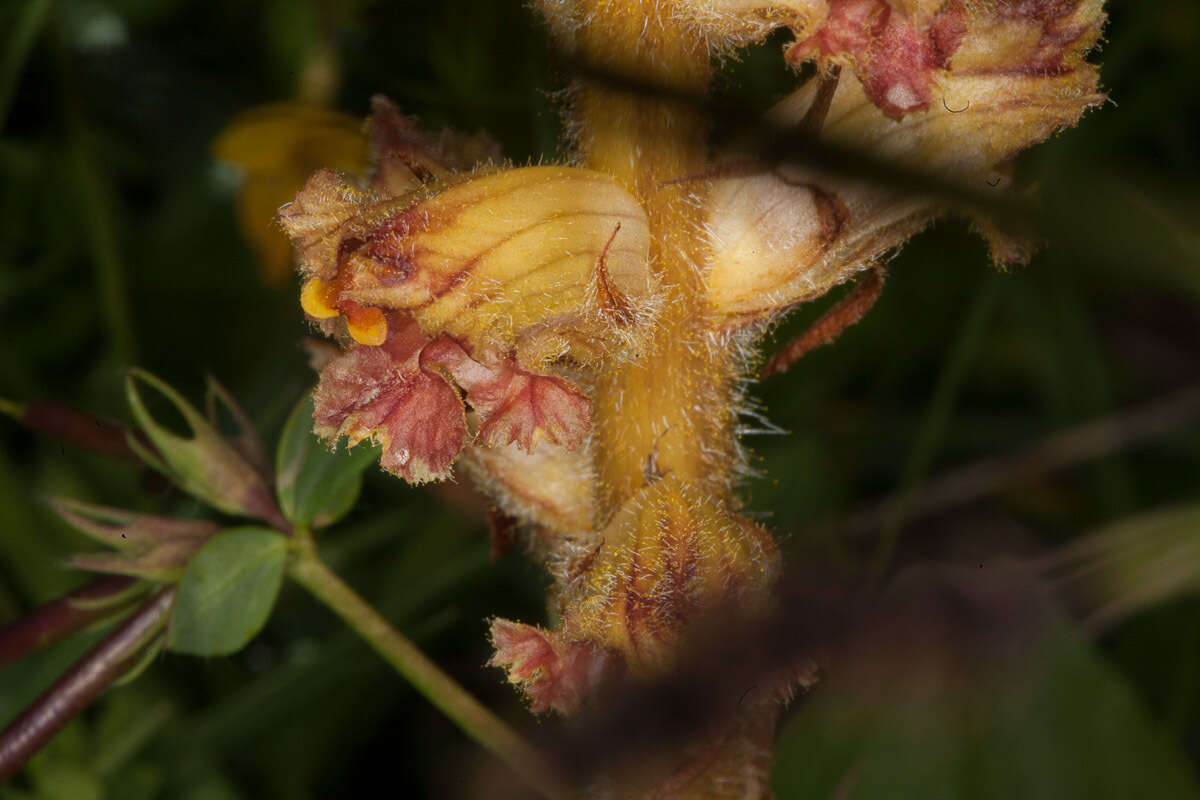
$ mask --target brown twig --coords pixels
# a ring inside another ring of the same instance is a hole
[[[105,456],[138,461],[139,457],[128,443],[128,435],[137,436],[139,444],[150,445],[142,434],[117,423],[97,417],[65,404],[54,401],[44,400],[23,405],[6,400],[0,399],[0,409],[34,432],[84,450]]]
[[[811,350],[832,342],[847,329],[860,321],[880,297],[886,274],[884,266],[877,266],[869,271],[850,292],[803,332],[787,344],[772,357],[762,371],[761,377],[766,378],[784,372]]]
[[[819,83],[815,98],[800,123],[800,130],[811,136],[816,136],[821,132],[839,82],[841,67],[836,64],[826,73],[818,77]]]
[[[1020,482],[1026,482],[1157,437],[1200,419],[1200,384],[1193,384],[1138,407],[1120,412],[1054,434],[1040,442],[948,472],[929,481],[907,501],[906,516],[909,520],[933,515],[971,502]],[[839,531],[848,536],[865,536],[877,531],[886,523],[896,506],[906,501],[900,495],[890,495],[848,516],[837,525]]]
[[[79,630],[96,621],[115,614],[128,606],[120,603],[104,603],[106,599],[119,597],[136,583],[135,579],[123,577],[107,577],[96,581],[41,606],[0,631],[0,667],[29,655]]]
[[[128,669],[152,635],[164,624],[174,598],[174,586],[158,591],[122,624],[85,655],[0,733],[0,782],[12,777],[24,764],[37,751],[67,723],[97,698],[102,691]]]

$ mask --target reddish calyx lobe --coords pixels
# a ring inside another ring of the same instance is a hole
[[[1100,14],[1077,15],[1086,0],[1018,0],[997,6],[993,13],[997,20],[1017,21],[1040,26],[1040,36],[1032,49],[1020,50],[1021,60],[1017,63],[998,63],[996,69],[1006,69],[1030,76],[1054,76],[1071,70],[1068,60],[1073,51],[1077,57],[1082,52],[1078,40],[1096,35],[1103,18]]]
[[[532,712],[539,713],[552,709],[561,713],[570,713],[598,685],[616,673],[619,661],[609,652],[590,643],[565,641],[559,634],[528,625],[496,618],[490,627],[495,652],[490,664],[506,669],[510,682],[520,686],[530,701]]]
[[[966,34],[966,13],[962,0],[949,0],[924,22],[904,14],[887,0],[832,0],[827,20],[814,36],[792,46],[785,57],[791,63],[797,64],[815,57],[827,61],[837,61],[839,57],[848,56],[868,96],[890,119],[899,120],[907,113],[929,109],[932,102],[932,87],[938,71],[948,68],[950,59]]]
[[[494,447],[514,444],[528,452],[542,439],[571,448],[579,445],[590,428],[590,401],[575,387],[564,379],[527,371],[517,366],[511,357],[502,357],[493,351],[484,352],[476,361],[454,340],[447,336],[440,336],[422,351],[422,363],[442,368],[466,392],[467,400],[482,420],[476,437],[483,443]]]
[[[512,357],[488,351],[473,358],[462,343],[444,334],[431,336],[422,331],[410,314],[389,311],[382,320],[387,335],[380,345],[357,344],[324,366],[315,396],[315,431],[325,438],[349,437],[351,446],[369,437],[383,445],[381,466],[414,484],[448,477],[452,463],[472,438],[459,388],[480,420],[476,438],[483,444],[498,446],[513,444],[528,452],[542,439],[569,447],[578,446],[590,428],[590,403],[578,389],[562,378],[535,373],[517,366]]]

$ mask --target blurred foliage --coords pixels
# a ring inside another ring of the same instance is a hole
[[[387,94],[428,126],[490,131],[515,162],[563,157],[555,92],[562,85],[539,24],[523,3],[487,1],[322,3],[315,0],[8,0],[0,11],[0,397],[25,402],[51,398],[124,420],[123,370],[138,363],[198,399],[206,372],[218,375],[272,443],[312,380],[299,340],[305,335],[294,282],[272,285],[237,223],[241,171],[212,155],[219,136],[240,114],[270,103],[302,103],[359,117],[375,92]],[[1028,266],[998,275],[965,222],[947,221],[919,237],[895,260],[881,302],[862,324],[752,393],[788,435],[750,437],[757,477],[745,483],[746,506],[779,533],[789,559],[845,572],[925,561],[970,565],[1037,556],[1099,528],[1161,507],[1200,504],[1200,427],[1194,419],[1163,436],[1065,470],[1007,482],[977,502],[932,516],[896,513],[881,528],[846,536],[835,523],[883,494],[916,495],[934,475],[1200,382],[1200,5],[1193,0],[1111,0],[1102,76],[1113,102],[1021,160],[1019,170],[1066,227]],[[1045,627],[1024,643],[1022,668],[968,674],[970,701],[925,703],[900,674],[873,678],[892,688],[867,714],[838,679],[796,704],[783,723],[776,773],[780,797],[988,797],[1194,796],[1200,745],[1200,601],[1179,581],[1150,608],[1087,640],[1046,596]],[[395,796],[482,796],[499,778],[477,750],[325,612],[285,585],[275,616],[251,646],[232,658],[203,660],[167,654],[134,683],[113,691],[62,733],[0,798],[198,798],[359,796],[385,781]],[[498,671],[486,669],[485,618],[543,619],[544,578],[518,553],[489,562],[484,505],[461,484],[414,491],[372,468],[360,501],[323,544],[333,566],[463,683],[521,727],[531,723]],[[5,423],[0,434],[0,626],[85,580],[60,563],[86,544],[40,501],[51,494],[165,514],[195,514],[198,508],[136,467],[84,455]],[[792,85],[774,40],[721,67],[720,91],[764,107]],[[0,721],[8,720],[84,648],[93,631],[0,672]],[[825,310],[834,297],[799,310],[772,337],[780,344]],[[1197,536],[1194,513],[1178,513],[1180,541]]]

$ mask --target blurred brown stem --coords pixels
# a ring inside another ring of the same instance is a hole
[[[124,577],[108,577],[96,581],[43,605],[0,631],[0,667],[25,657],[103,618],[114,615],[127,607],[127,603],[105,604],[104,599],[117,597],[129,590],[138,581]]]
[[[0,411],[7,414],[35,433],[57,440],[83,450],[105,456],[140,461],[134,450],[130,447],[128,437],[132,434],[143,447],[153,447],[140,431],[132,431],[124,425],[94,416],[68,405],[54,401],[39,401],[22,405],[0,397]]]
[[[804,331],[773,355],[761,372],[764,379],[787,371],[794,363],[817,347],[832,343],[846,330],[859,322],[874,305],[880,296],[886,275],[886,267],[881,265],[868,270],[848,294],[840,300]]]
[[[967,504],[1012,485],[1024,483],[1157,437],[1200,419],[1200,382],[1171,393],[1138,407],[1126,410],[1056,433],[1037,443],[948,472],[929,481],[907,498],[899,494],[890,495],[853,513],[837,524],[838,530],[847,536],[862,537],[878,531],[903,503],[907,521],[927,517]]]
[[[146,643],[165,625],[174,597],[174,586],[157,592],[124,622],[77,662],[0,733],[0,782],[9,779],[55,734],[94,700],[133,663]]]

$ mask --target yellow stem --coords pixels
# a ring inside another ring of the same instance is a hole
[[[661,93],[639,93],[628,85],[635,80],[679,92],[704,93],[711,74],[705,44],[671,17],[661,0],[582,0],[579,15],[590,22],[581,27],[577,44],[580,58],[591,67],[626,79],[615,82],[585,77],[578,88],[574,110],[584,165],[616,176],[643,204],[650,220],[652,265],[668,298],[658,328],[642,358],[600,375],[593,397],[600,485],[599,507],[609,515],[643,485],[648,468],[676,475],[721,502],[730,499],[728,475],[734,459],[732,365],[726,347],[711,339],[711,315],[703,297],[701,278],[708,251],[702,233],[702,203],[707,188],[704,180],[677,180],[703,172],[706,165],[706,122],[702,114],[684,102],[664,99]]]

